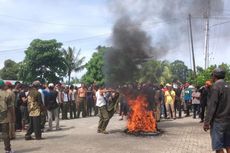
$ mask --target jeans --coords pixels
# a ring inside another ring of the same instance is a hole
[[[48,121],[49,129],[51,130],[52,129],[52,125],[53,117],[54,116],[55,121],[56,125],[56,129],[59,129],[59,107],[56,108],[51,110],[48,110]]]
[[[193,104],[193,118],[196,118],[197,113],[199,116],[200,110],[200,104]]]
[[[223,123],[219,123],[214,121],[211,127],[210,134],[211,134],[212,144],[212,149],[215,150],[219,150],[225,148],[230,147],[230,123],[228,122]]]

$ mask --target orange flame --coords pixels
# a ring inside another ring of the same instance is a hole
[[[157,130],[156,125],[156,121],[153,115],[153,113],[152,111],[148,111],[147,108],[148,104],[145,97],[141,96],[139,96],[134,100],[128,100],[129,105],[131,110],[130,115],[128,120],[128,124],[127,127],[129,132],[156,132]]]

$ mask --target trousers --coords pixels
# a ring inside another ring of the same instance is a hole
[[[50,131],[52,129],[53,115],[55,120],[56,125],[56,129],[59,129],[59,107],[56,108],[51,110],[46,111],[48,112],[48,121]]]
[[[2,128],[2,138],[4,142],[5,150],[6,151],[11,151],[11,147],[9,133],[9,123],[3,123],[1,124]]]
[[[100,116],[98,117],[100,117],[99,121],[98,130],[101,131],[105,131],[106,128],[109,122],[110,116],[109,118],[109,114],[106,108],[106,106],[101,106],[103,107],[98,107]]]
[[[77,117],[76,112],[76,104],[74,100],[70,102],[70,116],[71,120],[72,118],[76,118]]]
[[[31,117],[30,115],[29,120],[29,127],[25,136],[26,138],[30,138],[32,133],[34,132],[35,134],[35,138],[37,139],[41,139],[41,117],[39,116]]]

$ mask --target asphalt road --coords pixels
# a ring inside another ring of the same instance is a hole
[[[115,115],[110,122],[108,126],[108,131],[111,133],[106,135],[97,133],[97,125],[99,118],[97,117],[92,117],[70,120],[60,121],[62,131],[52,131],[43,133],[43,140],[37,140],[25,141],[24,136],[25,132],[17,132],[17,139],[12,141],[12,147],[15,153],[207,153],[211,152],[210,139],[209,133],[204,132],[202,129],[202,124],[200,124],[198,119],[192,119],[192,117],[185,118],[174,120],[162,120],[158,125],[162,132],[159,136],[150,136],[146,137],[129,135],[124,132],[126,128],[126,120],[119,121],[119,116]],[[3,150],[3,143],[1,140],[0,150]]]

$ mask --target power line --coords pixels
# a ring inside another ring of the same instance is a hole
[[[145,25],[140,24],[136,24],[133,26],[138,25],[136,26],[141,26],[145,27],[148,26],[152,26],[154,24],[165,23],[169,23],[181,21],[182,19],[177,18],[173,18],[173,19],[165,21],[154,21],[144,24]],[[92,39],[105,36],[112,34],[110,33],[106,33],[98,35],[87,37],[80,38],[64,41],[61,42],[66,43],[72,42],[79,41]],[[24,48],[9,49],[5,50],[0,50],[0,53],[4,52],[13,51],[23,50],[28,49],[24,47]]]
[[[104,33],[106,34],[97,35],[89,37],[86,37],[74,39],[65,41],[62,42],[64,43],[75,42],[76,41],[87,40],[96,38],[108,35],[109,34],[111,33]],[[0,50],[0,53],[11,51],[15,51],[24,50],[28,48],[26,47],[22,48],[18,48],[12,49],[3,50]]]
[[[223,22],[211,25],[211,27],[218,26],[216,25],[221,25],[225,24],[230,23],[230,20]]]
[[[0,14],[0,16],[5,17],[11,18],[19,21],[23,21],[27,22],[36,23],[48,24],[53,25],[63,26],[76,27],[86,28],[89,27],[96,27],[94,26],[100,27],[105,25],[76,25],[72,24],[74,25],[68,24],[58,23],[43,21],[36,20],[35,22],[35,20],[23,18],[11,16],[10,15]]]

